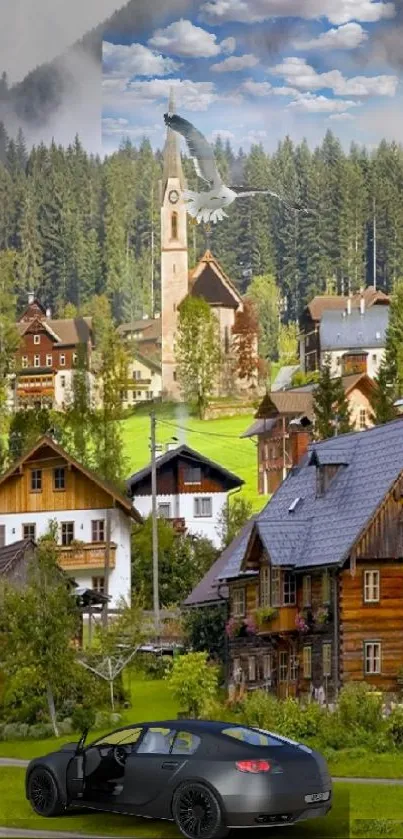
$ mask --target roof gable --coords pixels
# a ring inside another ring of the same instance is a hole
[[[115,501],[116,505],[120,507],[122,511],[133,518],[140,523],[142,522],[142,517],[132,505],[131,500],[99,477],[91,470],[82,465],[71,456],[48,435],[44,435],[37,441],[33,447],[15,462],[10,467],[0,478],[0,485],[4,484],[7,480],[21,471],[21,467],[25,464],[34,459],[40,459],[40,452],[45,455],[49,452],[56,454],[80,472],[88,479],[98,486]]]
[[[242,297],[222,267],[208,249],[190,274],[189,279],[189,293],[193,296],[202,296],[209,304],[238,309],[242,304]]]
[[[157,472],[168,464],[173,464],[180,459],[185,459],[195,465],[203,464],[217,472],[228,485],[228,488],[234,488],[243,485],[244,481],[240,478],[226,469],[222,466],[184,444],[182,444],[173,449],[168,451],[156,459],[156,468]],[[151,475],[151,463],[134,473],[127,481],[127,485],[133,494],[136,486],[142,481]]]

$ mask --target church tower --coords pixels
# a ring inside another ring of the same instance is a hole
[[[188,293],[188,255],[187,232],[187,213],[181,190],[186,187],[181,161],[179,136],[168,127],[163,158],[163,174],[161,194],[161,316],[162,346],[162,390],[165,398],[176,400],[180,398],[180,388],[177,382],[174,345],[177,331],[178,317],[178,306]],[[175,110],[173,90],[171,88],[168,111],[173,114]]]

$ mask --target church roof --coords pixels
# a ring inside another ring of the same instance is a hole
[[[163,154],[162,196],[164,195],[168,179],[171,178],[178,178],[182,189],[186,188],[186,184],[182,166],[180,148],[180,139],[177,133],[168,127],[167,131],[165,144]],[[175,108],[174,93],[171,87],[168,109],[169,113],[175,113]]]
[[[189,294],[198,297],[203,297],[210,305],[238,309],[242,302],[242,297],[219,263],[208,249],[190,274],[189,279]]]

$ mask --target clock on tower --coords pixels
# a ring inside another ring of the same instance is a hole
[[[168,196],[170,203],[175,204],[178,202],[179,198],[179,192],[175,189],[171,189],[168,195]]]

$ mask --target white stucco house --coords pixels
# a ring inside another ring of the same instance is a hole
[[[130,499],[117,491],[75,460],[50,437],[44,436],[0,478],[0,548],[21,540],[31,539],[35,541],[48,532],[51,525],[56,525],[59,548],[59,564],[76,582],[79,587],[106,593],[110,597],[109,608],[116,609],[122,597],[129,603],[131,598],[131,527],[133,520],[139,523],[143,520]]]
[[[372,380],[376,377],[385,352],[386,335],[389,319],[389,306],[383,305],[376,305],[366,308],[364,298],[362,298],[360,308],[352,308],[350,304],[342,311],[325,311],[322,316],[319,328],[320,350],[320,362],[322,366],[325,359],[330,357],[332,376],[344,376],[359,373],[366,373]]]
[[[158,515],[172,521],[174,525],[192,535],[206,537],[218,548],[222,545],[219,533],[220,516],[228,502],[229,493],[240,488],[244,481],[223,467],[184,444],[178,444],[156,458],[157,481],[157,507]],[[151,463],[131,476],[127,483],[128,490],[137,511],[145,518],[152,513],[151,477]]]

